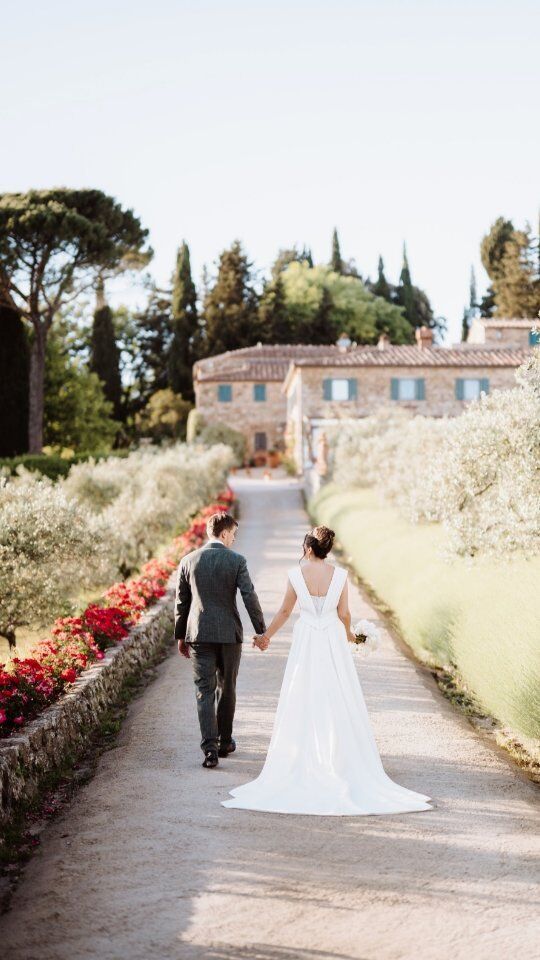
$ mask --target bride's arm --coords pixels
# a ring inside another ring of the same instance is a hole
[[[342,622],[344,624],[348,640],[352,640],[353,636],[351,628],[351,617],[348,600],[348,582],[346,579],[339,601],[337,608],[338,617]]]
[[[289,618],[296,604],[297,596],[290,582],[289,582],[281,605],[278,611],[272,620],[263,637],[270,641],[271,637],[282,627]]]

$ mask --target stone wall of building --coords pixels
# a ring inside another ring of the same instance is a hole
[[[467,402],[457,400],[455,394],[455,378],[488,378],[490,390],[515,387],[515,367],[470,367],[463,365],[458,368],[429,366],[353,367],[298,368],[302,384],[302,413],[309,418],[360,417],[373,413],[383,403],[394,403],[419,413],[430,416],[458,415],[463,409]],[[357,399],[349,401],[328,401],[323,398],[323,380],[327,378],[353,378],[357,379]],[[417,378],[425,379],[425,400],[391,400],[391,378]]]
[[[254,381],[238,381],[231,383],[233,400],[224,402],[218,399],[218,383],[203,381],[195,384],[196,406],[208,424],[225,423],[244,434],[247,441],[247,451],[249,458],[255,455],[255,434],[266,434],[266,449],[283,449],[286,422],[287,404],[281,381],[266,381],[266,400],[257,402],[254,398]]]

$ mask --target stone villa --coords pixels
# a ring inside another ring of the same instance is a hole
[[[336,345],[258,345],[229,352],[199,361],[194,366],[194,383],[197,408],[208,423],[224,422],[246,434],[249,459],[264,463],[270,450],[284,451],[286,436],[288,450],[300,468],[312,458],[317,436],[324,428],[341,418],[367,416],[383,403],[396,403],[422,414],[436,417],[458,414],[467,402],[490,390],[515,386],[514,372],[539,342],[532,330],[533,320],[476,319],[472,322],[468,341],[447,347],[433,345],[431,330],[425,327],[416,329],[416,345],[392,345],[384,334],[375,346],[355,345],[343,336]]]

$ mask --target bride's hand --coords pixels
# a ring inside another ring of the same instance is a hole
[[[269,647],[270,639],[264,633],[260,635],[255,635],[253,638],[253,646],[259,648],[263,652]]]

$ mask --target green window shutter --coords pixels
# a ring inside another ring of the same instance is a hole
[[[462,378],[455,378],[455,396],[457,400],[464,400],[464,384]]]
[[[324,378],[323,381],[323,400],[332,400],[332,378]]]
[[[232,402],[232,385],[228,384],[218,384],[218,401],[223,402]]]
[[[391,399],[395,400],[399,400],[399,378],[391,378]]]
[[[357,384],[357,378],[348,378],[348,394],[349,400],[356,400],[358,395]]]
[[[424,378],[416,378],[416,400],[425,400],[425,382]]]
[[[487,378],[481,378],[480,381],[480,391],[484,391],[487,395],[489,392],[489,379]]]
[[[253,394],[254,400],[258,402],[262,402],[266,401],[266,384],[254,384],[253,390]]]

